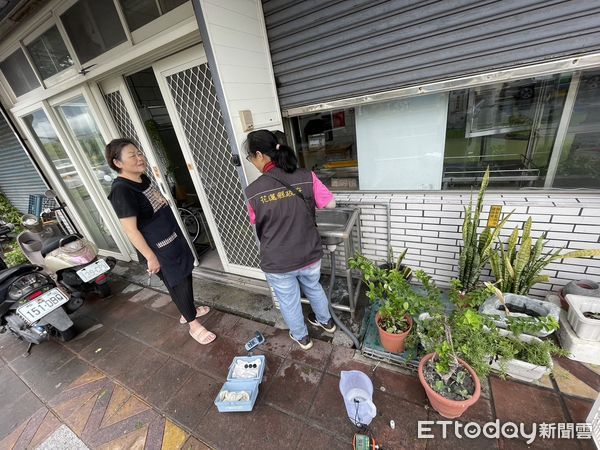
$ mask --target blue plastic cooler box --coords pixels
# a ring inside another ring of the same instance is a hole
[[[219,412],[247,412],[252,410],[258,394],[260,381],[227,381],[222,387],[214,402]],[[234,392],[245,391],[250,392],[250,401],[222,402],[219,399],[220,393],[225,390]]]
[[[234,358],[229,368],[227,379],[229,381],[256,381],[261,382],[263,378],[264,373],[266,366],[266,360],[264,355],[257,355],[255,356],[238,356]],[[233,378],[233,371],[237,361],[242,361],[245,363],[249,363],[254,361],[258,358],[261,362],[260,369],[257,378]]]

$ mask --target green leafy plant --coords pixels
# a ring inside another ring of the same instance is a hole
[[[28,261],[26,257],[18,245],[14,245],[12,250],[5,253],[4,258],[3,258],[5,262],[8,267],[13,267],[18,265],[27,263]]]
[[[421,282],[423,289],[420,293],[411,286],[398,264],[391,269],[380,269],[374,262],[360,254],[358,254],[348,260],[349,268],[361,270],[363,280],[367,288],[366,296],[373,302],[381,302],[380,313],[380,326],[389,333],[402,333],[408,329],[408,323],[404,316],[415,317],[423,312],[439,312],[442,308],[440,299],[442,294],[428,274],[421,270],[415,273],[416,278]]]
[[[11,223],[19,229],[22,227],[21,222],[22,215],[10,202],[1,192],[0,194],[0,219],[6,222]]]
[[[478,230],[480,218],[483,208],[483,202],[486,190],[489,183],[490,172],[488,167],[484,175],[480,188],[475,208],[473,208],[472,196],[470,201],[469,206],[465,208],[465,215],[462,228],[463,245],[459,257],[459,280],[464,291],[468,292],[476,288],[483,268],[489,260],[493,243],[499,234],[503,226],[513,212],[507,214],[499,224],[494,228],[486,226],[479,235]]]
[[[428,337],[433,338],[429,343],[433,345],[434,355],[425,365],[423,372],[424,377],[433,390],[444,397],[455,400],[464,400],[470,398],[474,391],[474,381],[471,375],[461,363],[458,358],[458,354],[452,334],[452,329],[446,316],[438,315],[428,324],[431,335]]]
[[[578,250],[562,254],[564,247],[548,252],[543,252],[546,241],[547,232],[543,232],[534,244],[531,234],[532,220],[530,216],[523,227],[521,236],[519,236],[519,228],[515,227],[508,240],[507,245],[498,240],[497,248],[490,253],[490,264],[494,275],[498,281],[498,287],[502,292],[526,295],[533,285],[542,282],[548,282],[549,276],[539,274],[551,262],[568,258],[575,258],[600,256],[600,249]]]
[[[499,376],[506,377],[506,364],[509,360],[517,358],[532,364],[551,367],[551,355],[563,355],[567,354],[549,339],[539,342],[523,342],[513,335],[506,335],[499,330],[493,321],[493,317],[480,314],[473,309],[456,309],[448,319],[440,315],[434,316],[422,321],[417,321],[417,335],[425,353],[446,351],[442,343],[446,339],[445,328],[445,320],[452,331],[453,349],[454,353],[470,365],[480,378],[489,375],[492,369],[491,362],[498,361],[500,369]],[[448,366],[444,356],[438,369],[445,370]]]
[[[502,291],[495,286],[488,282],[484,283],[492,294],[498,298],[503,306],[506,314],[505,320],[507,327],[507,329],[517,336],[523,334],[535,335],[540,332],[543,331],[548,334],[553,332],[559,328],[559,323],[554,317],[548,316],[539,317],[521,316],[514,316],[509,309],[503,294]],[[497,319],[500,319],[500,316],[492,316]]]
[[[457,278],[450,281],[449,299],[459,308],[471,308],[478,309],[490,296],[494,295],[494,290],[487,286],[488,285],[479,286],[468,292],[463,289],[462,284]]]

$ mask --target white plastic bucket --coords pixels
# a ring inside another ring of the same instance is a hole
[[[344,400],[348,416],[352,423],[357,426],[364,425],[369,425],[378,412],[372,400],[373,392],[373,386],[371,381],[367,375],[360,371],[352,371],[342,371],[339,388]]]

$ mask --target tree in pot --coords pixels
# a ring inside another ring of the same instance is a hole
[[[437,334],[438,341],[434,349],[435,351],[424,356],[419,363],[418,372],[419,379],[433,408],[443,417],[452,419],[460,416],[479,399],[481,391],[481,385],[476,373],[466,362],[459,358],[455,349],[451,329],[447,318],[439,316],[429,324],[429,338],[434,340]],[[441,327],[435,325],[441,323]]]

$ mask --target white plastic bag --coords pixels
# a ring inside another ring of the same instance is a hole
[[[360,371],[352,371],[342,371],[339,388],[344,400],[348,416],[352,423],[357,426],[364,425],[369,425],[378,412],[372,400],[373,392],[373,386],[371,381],[367,375]]]

